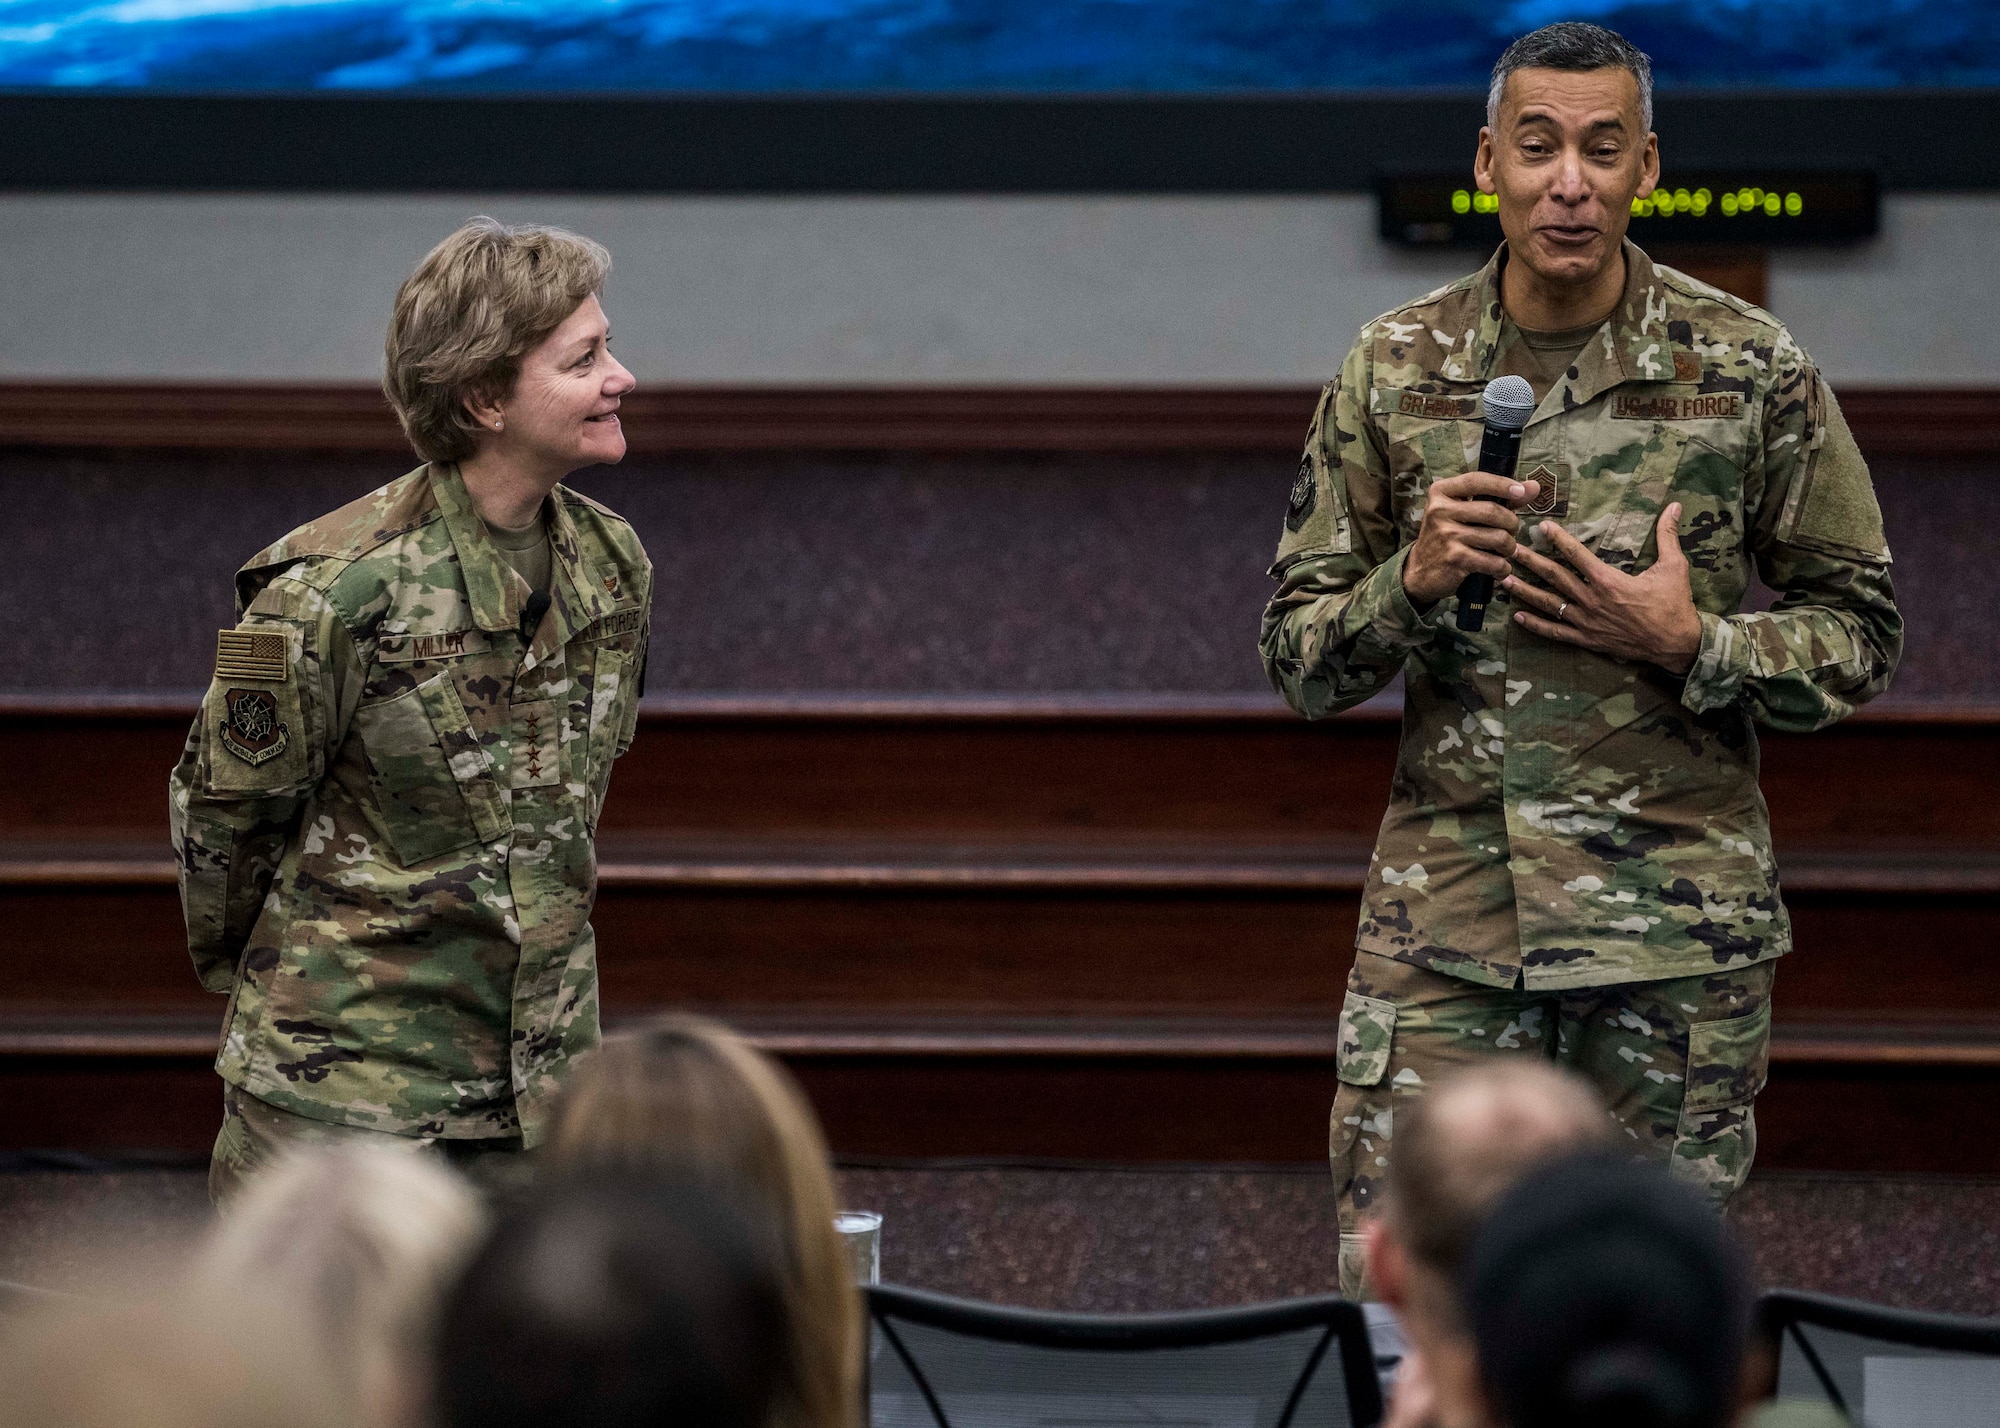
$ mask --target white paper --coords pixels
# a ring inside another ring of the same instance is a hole
[[[1863,1358],[1863,1392],[1862,1419],[1867,1428],[1974,1428],[1978,1425],[2000,1425],[2000,1359],[1871,1355]]]

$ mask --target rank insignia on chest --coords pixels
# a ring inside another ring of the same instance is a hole
[[[1545,464],[1539,464],[1530,470],[1517,473],[1518,480],[1534,480],[1540,485],[1535,499],[1521,509],[1521,514],[1542,517],[1565,517],[1569,510],[1569,497],[1568,484],[1560,471]]]
[[[228,718],[220,726],[220,738],[231,753],[253,766],[260,765],[284,752],[289,740],[288,726],[278,720],[278,705],[275,696],[264,690],[231,688],[224,694]]]

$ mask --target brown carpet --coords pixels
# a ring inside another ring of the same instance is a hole
[[[1335,1218],[1328,1180],[1317,1169],[1149,1168],[1126,1170],[928,1164],[848,1167],[841,1176],[846,1205],[884,1213],[883,1277],[959,1295],[1029,1305],[1109,1312],[1218,1305],[1321,1292],[1335,1285]],[[1731,1212],[1766,1281],[1915,1308],[1983,1315],[2000,1315],[2000,1181],[1771,1174],[1757,1177]],[[36,1171],[0,1175],[0,1278],[77,1291],[111,1292],[141,1282],[189,1245],[209,1220],[202,1174],[191,1169],[99,1173]]]

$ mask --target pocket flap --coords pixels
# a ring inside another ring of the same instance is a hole
[[[1344,1083],[1360,1086],[1371,1086],[1379,1083],[1386,1074],[1396,1019],[1396,1008],[1392,1003],[1350,991],[1346,994],[1338,1024],[1337,1078]]]
[[[1691,1024],[1684,1109],[1700,1111],[1720,1109],[1750,1101],[1761,1091],[1767,1078],[1771,1012],[1768,1003],[1753,1013],[1724,1020]]]

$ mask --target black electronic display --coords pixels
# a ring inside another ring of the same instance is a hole
[[[1746,170],[1666,173],[1652,196],[1634,202],[1629,235],[1640,245],[1716,244],[1775,247],[1849,242],[1873,236],[1879,229],[1879,190],[1875,173],[1864,171]],[[1380,233],[1384,239],[1402,246],[1492,248],[1502,240],[1497,199],[1478,190],[1468,175],[1408,174],[1382,178],[1378,185]]]

